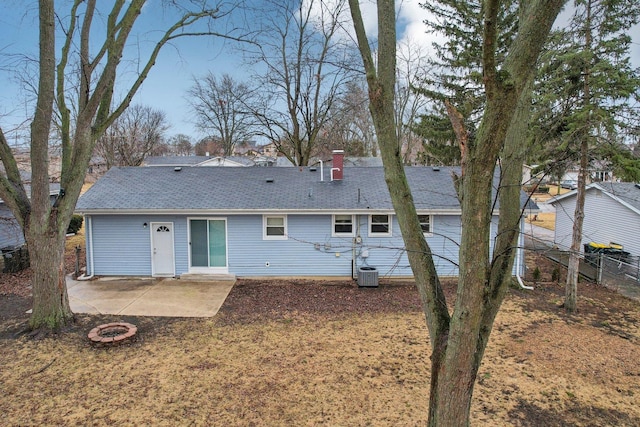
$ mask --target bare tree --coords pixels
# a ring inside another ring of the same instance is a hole
[[[98,139],[95,152],[104,158],[108,169],[114,166],[139,166],[148,155],[156,155],[164,149],[164,133],[169,127],[166,118],[166,114],[162,111],[151,108],[153,107],[135,104],[123,112],[105,132],[103,136]]]
[[[96,142],[126,109],[155,63],[161,48],[181,37],[206,34],[220,35],[210,28],[193,26],[212,23],[225,15],[220,4],[211,8],[206,2],[190,2],[194,10],[189,10],[181,3],[178,20],[169,28],[159,34],[159,38],[120,102],[114,103],[114,92],[123,55],[128,40],[145,4],[145,0],[115,0],[108,11],[101,10],[105,3],[94,0],[73,0],[67,12],[56,11],[52,0],[39,0],[39,45],[37,98],[30,134],[32,177],[30,199],[20,178],[16,162],[4,134],[0,127],[0,155],[5,171],[0,176],[0,196],[11,209],[24,232],[32,264],[33,309],[29,322],[31,329],[44,330],[57,328],[69,322],[74,317],[69,306],[63,266],[66,231],[73,213]],[[54,101],[59,113],[62,158],[60,183],[61,189],[55,201],[51,204],[48,167],[50,136],[54,112]],[[56,53],[56,24],[63,26],[60,51]],[[78,76],[76,89],[69,90],[70,80],[74,85],[76,80],[72,75]],[[94,37],[101,33],[104,38],[100,40]],[[72,64],[77,56],[79,64]],[[94,24],[104,26],[98,29]]]
[[[354,156],[377,156],[378,152],[373,123],[368,108],[368,97],[366,88],[358,80],[354,79],[347,83],[344,91],[334,104],[330,117],[323,130],[319,135],[316,149],[318,153],[330,153],[334,149],[344,149],[346,154]]]
[[[345,0],[330,2],[311,0],[304,2],[284,2],[272,0],[263,2],[264,8],[260,13],[264,17],[257,44],[261,47],[259,51],[248,54],[266,72],[257,77],[263,97],[262,104],[255,112],[260,121],[263,136],[275,144],[279,151],[296,165],[307,165],[314,152],[318,136],[329,120],[333,105],[343,89],[343,84],[352,76],[345,64],[351,62],[351,56],[347,54],[346,39],[338,36],[341,29]]]
[[[424,79],[428,71],[427,58],[423,48],[409,41],[405,41],[399,45],[397,61],[398,59],[395,99],[396,97],[395,109],[398,140],[405,164],[413,164],[422,145],[422,139],[416,136],[412,129],[420,111],[424,109],[430,100],[421,92],[414,90]]]
[[[194,149],[191,137],[187,135],[183,134],[177,134],[170,138],[169,143],[171,153],[178,156],[188,156],[193,153]]]
[[[499,0],[485,0],[482,62],[487,103],[477,137],[463,149],[462,174],[457,179],[462,212],[462,232],[459,262],[459,281],[453,313],[449,312],[446,299],[436,271],[430,249],[422,233],[398,148],[398,138],[394,112],[396,67],[396,42],[395,5],[393,0],[377,0],[378,23],[377,62],[373,57],[365,29],[358,0],[349,0],[358,43],[368,81],[371,113],[375,125],[389,191],[422,302],[432,348],[429,426],[468,426],[473,388],[495,317],[504,298],[511,275],[521,215],[519,200],[523,145],[512,125],[526,113],[535,64],[553,23],[563,4],[563,0],[532,0],[521,3],[519,31],[500,70],[496,68],[497,16],[504,4]],[[494,173],[500,154],[503,165],[498,193],[500,214],[496,238],[492,237],[491,229],[494,201],[492,190]],[[489,249],[494,238],[492,255]]]
[[[218,137],[222,143],[225,157],[232,155],[235,147],[240,143],[248,141],[256,135],[256,116],[250,111],[255,111],[255,106],[256,91],[245,84],[234,80],[230,75],[224,74],[221,79],[217,79],[213,73],[209,73],[201,79],[194,79],[194,84],[188,92],[190,104],[196,116],[198,128],[211,136]]]

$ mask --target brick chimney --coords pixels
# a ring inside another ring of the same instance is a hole
[[[333,150],[333,156],[332,167],[330,171],[331,181],[338,180],[342,180],[343,178],[344,150]]]

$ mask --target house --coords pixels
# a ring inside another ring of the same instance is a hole
[[[623,245],[624,250],[636,256],[640,255],[640,241],[638,237],[640,233],[640,185],[632,183],[599,182],[591,184],[586,187],[585,198],[582,244],[593,242],[607,244],[613,242]],[[555,242],[561,249],[568,249],[571,245],[577,191],[571,191],[555,198],[552,202],[556,209],[555,232]]]
[[[150,156],[145,159],[142,166],[147,166],[151,167],[162,166],[184,167],[193,166],[213,166],[238,167],[253,166],[254,162],[250,157],[238,156],[213,156],[215,157],[207,156]]]
[[[1,198],[0,200],[0,249],[8,250],[22,246],[25,242],[22,230],[11,210]],[[60,191],[60,183],[50,183],[50,198],[52,203],[54,202]],[[29,184],[25,184],[25,190],[30,197],[31,192],[31,187]],[[30,173],[24,176],[28,176],[30,182]],[[22,171],[20,176],[23,176]]]
[[[87,174],[85,177],[85,182],[93,183],[97,181],[108,169],[106,160],[102,156],[98,156],[94,155],[90,160],[89,165],[87,169]]]
[[[336,153],[331,167],[262,168],[150,167],[113,168],[80,198],[76,208],[85,218],[88,275],[180,276],[191,274],[227,274],[239,277],[293,276],[354,277],[362,266],[376,267],[381,277],[413,277],[381,167],[343,167],[342,153]],[[461,228],[460,207],[452,181],[451,168],[407,167],[406,172],[427,241],[436,253],[434,260],[440,276],[456,276]],[[494,234],[497,227],[497,211],[493,223]]]
[[[276,144],[273,142],[260,146],[261,155],[262,154],[267,157],[277,157],[279,151]]]
[[[0,201],[0,249],[9,250],[22,246],[25,242],[22,230],[11,210],[1,199]]]
[[[618,180],[614,174],[610,162],[599,160],[593,160],[589,163],[588,170],[587,183],[596,182],[613,182]],[[570,166],[566,172],[562,176],[560,181],[568,181],[577,183],[579,172],[579,165],[575,164]]]

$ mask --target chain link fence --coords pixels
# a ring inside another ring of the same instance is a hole
[[[593,267],[595,271],[593,279],[595,282],[616,290],[625,295],[636,299],[640,298],[640,257],[636,256],[626,255],[621,257],[602,254],[585,254],[584,262]]]
[[[588,280],[615,290],[628,297],[640,300],[640,257],[630,255],[626,253],[622,255],[609,255],[602,253],[588,253],[580,255],[580,264],[579,269],[580,275]],[[569,258],[569,251],[550,248],[540,252],[550,259],[566,267],[567,267]]]

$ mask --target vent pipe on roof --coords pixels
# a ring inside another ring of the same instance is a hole
[[[333,150],[333,158],[332,167],[330,171],[331,181],[338,180],[342,180],[343,178],[344,150]]]

